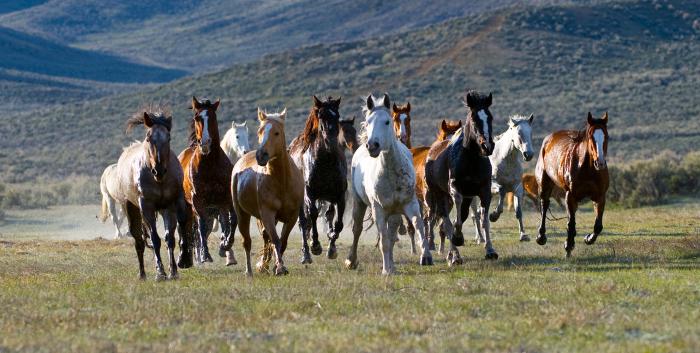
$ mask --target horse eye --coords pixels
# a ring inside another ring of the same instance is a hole
[[[276,131],[275,136],[278,136],[279,134],[279,132],[277,132]]]
[[[388,121],[386,121],[385,125],[389,125],[390,122]]]

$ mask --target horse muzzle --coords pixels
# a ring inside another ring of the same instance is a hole
[[[493,151],[493,145],[489,143],[481,143],[480,146],[482,156],[486,157],[491,155]]]
[[[375,158],[378,157],[381,151],[379,143],[375,142],[368,142],[366,145],[366,147],[371,157]]]
[[[595,159],[593,163],[594,164],[594,168],[599,171],[607,169],[607,162],[604,160],[599,160]]]
[[[532,151],[525,151],[527,152],[523,152],[523,156],[525,161],[529,161],[533,158],[534,154]]]
[[[162,181],[164,177],[167,172],[167,168],[161,167],[154,167],[156,168],[151,168],[151,172],[155,179],[155,180],[159,182]]]
[[[260,150],[259,149],[256,153],[256,160],[259,166],[266,166],[270,159],[270,157],[268,153],[264,151]]]

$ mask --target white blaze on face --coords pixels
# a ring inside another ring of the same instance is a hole
[[[485,112],[484,110],[480,110],[476,113],[481,120],[485,139],[487,144],[491,143],[490,142],[490,138],[488,128],[488,116]]]
[[[199,115],[202,120],[203,126],[202,136],[201,140],[201,144],[205,145],[209,143],[210,142],[210,138],[208,128],[208,111],[206,110],[202,110]]]
[[[260,147],[264,146],[267,142],[269,138],[270,132],[272,128],[272,124],[269,123],[265,125],[263,134],[262,139],[260,142]]]
[[[400,138],[403,139],[407,138],[407,130],[406,123],[407,115],[405,114],[401,114],[399,115],[400,125]]]
[[[234,134],[236,145],[236,149],[238,153],[242,156],[244,152],[250,150],[247,130],[245,126],[236,126],[235,131],[235,136]]]
[[[601,129],[596,129],[593,133],[593,138],[596,145],[596,146],[598,157],[599,164],[604,164],[605,162],[604,150],[603,148],[605,136],[603,130]]]

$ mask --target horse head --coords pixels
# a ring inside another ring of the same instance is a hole
[[[531,125],[534,119],[534,115],[532,113],[528,118],[520,115],[511,116],[508,121],[509,129],[512,131],[511,140],[513,144],[522,154],[525,161],[530,161],[534,156],[532,140],[532,134]]]
[[[402,106],[398,106],[394,103],[392,107],[392,116],[394,125],[394,129],[396,133],[396,137],[405,145],[410,148],[411,146],[410,140],[411,134],[411,116],[410,114],[411,110],[411,106],[409,101],[407,104]]]
[[[451,136],[462,127],[462,120],[447,120],[443,119],[440,124],[438,129],[438,133],[436,139],[438,141],[443,141]]]
[[[492,123],[493,117],[489,109],[492,103],[492,93],[487,96],[481,94],[474,91],[468,91],[463,102],[468,111],[465,126],[463,130],[464,136],[463,143],[463,147],[467,147],[468,142],[473,141],[478,145],[482,156],[489,156],[493,151],[494,146],[492,130]]]
[[[146,162],[150,170],[156,181],[161,182],[168,171],[167,167],[170,160],[170,145],[172,122],[172,116],[163,112],[151,112],[145,111],[140,113],[131,118],[127,121],[127,133],[136,125],[144,125],[146,129],[146,136],[144,140],[144,144],[146,156]]]
[[[256,152],[256,160],[259,166],[265,166],[271,161],[283,155],[286,151],[286,140],[284,131],[284,127],[286,116],[286,107],[281,113],[269,114],[258,108],[258,118],[260,125],[257,133],[258,137],[259,146]]]
[[[391,105],[389,96],[385,93],[381,100],[377,99],[371,95],[367,97],[365,106],[363,108],[363,112],[365,116],[365,130],[367,138],[366,147],[371,157],[378,157],[380,152],[388,150],[396,140],[395,131],[391,125],[392,120],[389,111]]]
[[[242,123],[236,123],[235,121],[231,123],[231,128],[233,131],[233,135],[234,148],[239,158],[251,150],[249,140],[249,136],[247,128],[247,120]]]
[[[355,116],[351,117],[353,118],[340,120],[340,127],[339,142],[352,152],[355,152],[359,146],[357,135],[357,131],[354,126]]]
[[[198,146],[200,151],[203,155],[207,155],[211,150],[212,142],[219,143],[218,126],[216,112],[221,101],[218,100],[212,104],[208,99],[199,100],[193,95],[191,109],[195,112],[191,124],[191,131],[190,142]]]
[[[587,142],[587,149],[593,161],[593,165],[596,170],[603,170],[607,168],[606,157],[607,153],[608,135],[607,127],[608,117],[607,111],[600,119],[595,119],[589,111],[587,118],[586,138]]]
[[[324,101],[319,100],[314,94],[313,98],[312,117],[312,121],[306,124],[312,123],[316,124],[315,128],[320,132],[321,137],[326,145],[337,144],[338,137],[340,128],[339,123],[340,120],[339,107],[341,101],[341,97],[334,99],[330,96]],[[313,133],[315,132],[309,131],[307,133]],[[317,119],[314,123],[313,119]]]

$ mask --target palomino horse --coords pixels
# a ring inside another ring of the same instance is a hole
[[[117,193],[119,183],[119,179],[116,170],[118,164],[110,164],[104,171],[101,177],[100,188],[102,198],[100,220],[103,224],[109,217],[116,229],[114,239],[130,236],[128,233],[122,234],[121,227],[126,215],[124,209],[122,209],[121,205],[118,205],[113,195]]]
[[[529,198],[533,203],[536,209],[541,211],[541,208],[539,196],[539,185],[537,184],[537,180],[534,174],[527,173],[522,175],[522,180],[523,188],[525,192],[525,196]],[[558,187],[554,186],[551,193],[550,197],[554,199],[563,210],[565,207],[561,200],[565,198],[565,192]]]
[[[268,114],[258,109],[258,118],[261,124],[258,133],[259,146],[257,150],[244,155],[234,166],[231,184],[231,192],[246,255],[246,275],[252,276],[251,255],[250,220],[251,216],[256,217],[262,225],[265,247],[257,266],[260,273],[267,270],[271,247],[273,246],[276,264],[275,275],[288,274],[282,257],[287,245],[288,236],[297,221],[304,197],[304,180],[301,172],[295,165],[287,151],[284,127],[286,114],[286,109],[280,114]],[[279,237],[275,226],[278,221],[283,223],[281,238]],[[228,250],[232,244],[226,241],[221,244],[221,250]]]
[[[493,248],[490,237],[490,224],[485,211],[489,209],[491,198],[491,164],[488,157],[493,152],[492,125],[492,116],[489,109],[492,103],[492,94],[486,96],[470,90],[465,96],[465,105],[468,111],[464,127],[449,140],[434,143],[429,151],[425,167],[426,190],[425,198],[429,211],[429,230],[432,237],[434,226],[438,218],[442,220],[442,227],[451,241],[451,247],[447,257],[449,265],[462,263],[457,247],[465,244],[461,232],[455,232],[455,227],[462,224],[464,215],[463,208],[468,208],[474,196],[479,196],[482,214],[481,221],[485,239],[486,259],[497,259],[498,255]],[[457,217],[454,227],[449,220],[449,213],[454,203]]]
[[[396,136],[407,148],[411,149],[411,116],[410,114],[411,110],[411,106],[409,101],[406,105],[397,106],[396,104],[393,104],[392,109],[392,117]]]
[[[225,133],[220,145],[224,152],[233,165],[240,158],[251,150],[249,142],[247,126],[247,120],[239,124],[234,121],[231,125],[231,128]]]
[[[492,168],[492,177],[491,192],[499,195],[497,207],[495,211],[489,215],[489,219],[492,223],[497,221],[503,211],[506,192],[514,192],[514,198],[515,216],[518,222],[520,241],[529,241],[530,239],[525,232],[523,222],[521,205],[523,198],[523,189],[522,180],[523,168],[520,160],[521,156],[526,161],[530,161],[534,155],[532,144],[532,127],[533,115],[528,116],[514,115],[509,118],[507,131],[497,137],[493,153],[489,157]],[[475,239],[478,245],[483,240],[480,224],[475,221]],[[474,201],[471,206],[476,220],[478,211]]]
[[[185,200],[183,188],[183,172],[175,155],[170,153],[170,132],[172,125],[172,116],[161,111],[147,111],[135,115],[127,121],[127,132],[137,125],[143,125],[147,128],[144,142],[136,142],[126,148],[119,158],[116,169],[119,182],[115,187],[113,195],[115,199],[126,211],[130,231],[135,241],[135,247],[139,263],[139,278],[145,279],[145,273],[143,255],[146,244],[144,235],[149,234],[155,257],[156,280],[162,280],[166,278],[160,254],[161,242],[157,232],[156,212],[161,213],[165,226],[165,240],[167,245],[170,264],[170,278],[177,278],[177,267],[187,268],[192,266],[192,256],[188,238],[188,226],[191,222],[191,211]],[[174,233],[178,223],[180,236],[180,256],[176,266],[174,256],[175,238]]]
[[[608,119],[607,111],[601,119],[595,119],[589,111],[586,128],[580,131],[569,130],[557,131],[547,136],[543,141],[536,167],[536,176],[539,186],[539,194],[541,201],[541,223],[536,241],[539,245],[544,245],[546,241],[546,214],[549,208],[551,192],[555,186],[564,189],[568,216],[567,237],[565,248],[567,257],[569,257],[575,245],[576,228],[575,215],[579,202],[586,198],[590,198],[593,202],[596,215],[593,232],[584,238],[584,242],[589,245],[593,244],[603,229],[602,220],[606,201],[605,197],[609,184],[609,177],[606,161],[608,137],[607,125]]]
[[[217,117],[216,112],[220,102],[212,103],[208,100],[200,100],[192,96],[191,108],[194,112],[193,117],[190,121],[190,146],[183,151],[178,157],[185,175],[184,182],[185,197],[192,206],[196,220],[199,235],[195,240],[198,250],[198,262],[212,262],[208,247],[207,241],[210,230],[209,224],[211,216],[217,214],[212,209],[220,215],[223,238],[234,238],[228,236],[236,230],[230,226],[236,223],[232,200],[228,191],[230,183],[232,165],[220,145]],[[227,265],[237,264],[232,251],[226,254],[219,254],[227,256]]]
[[[344,150],[339,144],[338,137],[340,129],[339,122],[340,118],[339,109],[341,98],[335,99],[329,98],[323,102],[313,95],[313,104],[302,133],[292,141],[289,148],[290,154],[296,165],[303,173],[305,182],[304,206],[300,209],[299,218],[299,226],[302,233],[302,264],[312,263],[308,242],[309,232],[312,237],[311,253],[319,256],[323,250],[318,239],[317,222],[318,214],[317,201],[327,201],[329,209],[334,209],[333,214],[337,210],[335,223],[329,222],[329,244],[327,254],[328,259],[334,259],[338,256],[335,243],[343,227],[343,217],[345,206],[345,198],[347,187],[347,163]]]
[[[401,222],[400,215],[407,216],[418,231],[422,241],[421,265],[431,265],[432,261],[419,204],[415,194],[415,176],[410,151],[396,138],[389,113],[390,101],[386,93],[382,100],[375,99],[372,95],[368,96],[363,111],[365,116],[364,131],[366,143],[360,147],[354,155],[352,161],[353,217],[353,243],[345,266],[351,269],[358,268],[357,251],[359,237],[362,231],[365,212],[369,207],[381,239],[381,250],[383,257],[383,265],[382,274],[386,275],[394,273],[393,249],[396,232]]]

